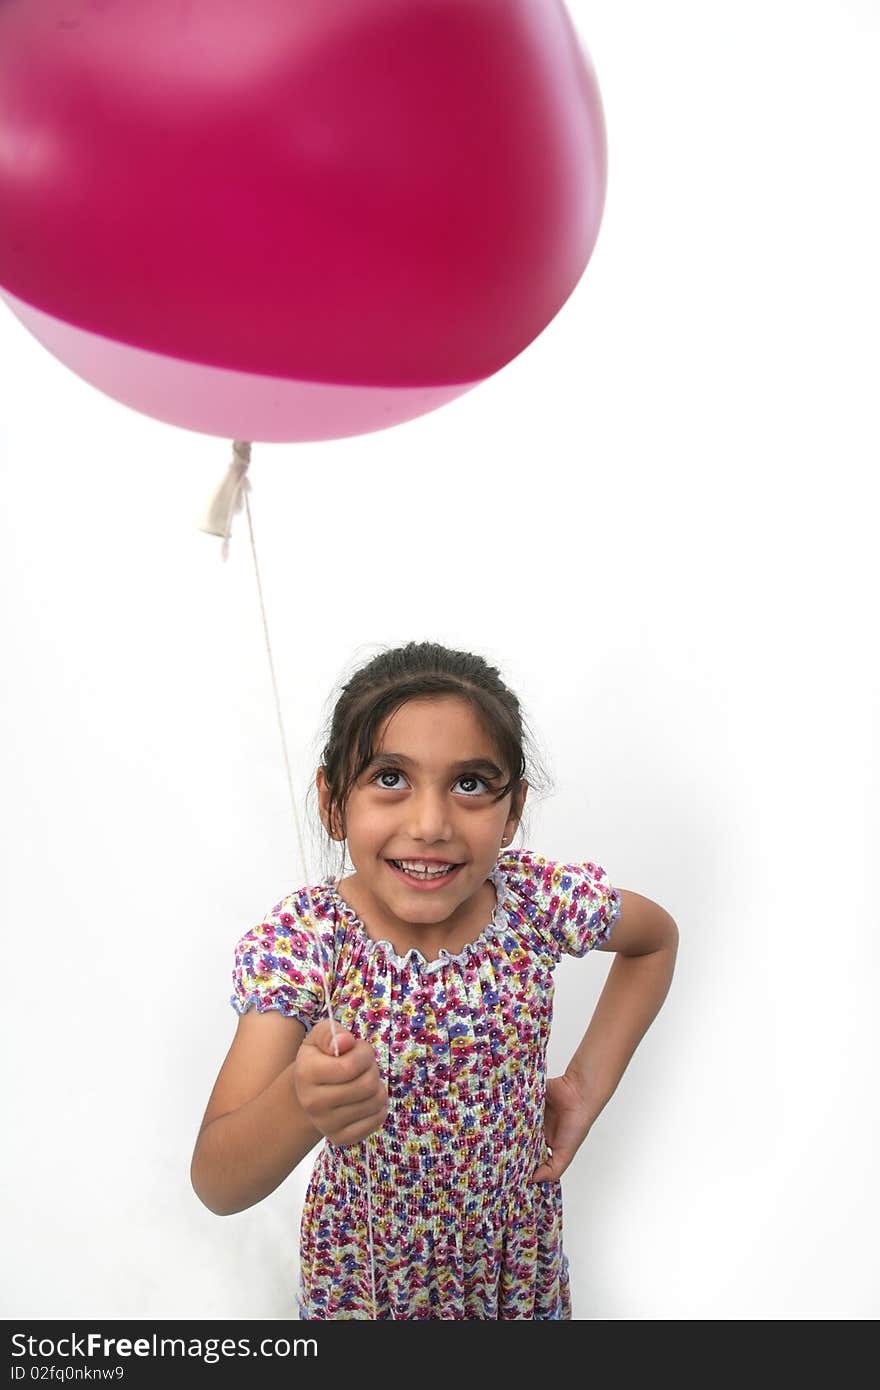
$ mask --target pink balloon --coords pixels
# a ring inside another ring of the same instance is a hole
[[[214,367],[151,352],[73,327],[0,291],[18,318],[51,353],[86,380],[114,398],[147,415],[195,431],[254,442],[318,441],[367,433],[401,423],[437,408],[477,384],[413,387],[350,386],[297,380]]]
[[[562,0],[142,0],[6,0],[0,7],[0,290],[17,318],[60,360],[107,394],[155,418],[214,435],[271,441],[335,438],[380,429],[435,409],[494,374],[527,347],[557,314],[582,276],[598,236],[606,188],[605,130],[595,74]]]

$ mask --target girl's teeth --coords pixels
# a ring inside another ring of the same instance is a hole
[[[442,876],[450,872],[454,866],[448,866],[445,868],[437,870],[418,870],[407,865],[401,861],[392,861],[401,869],[410,876],[420,879],[434,878]]]

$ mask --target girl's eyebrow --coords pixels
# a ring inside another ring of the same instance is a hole
[[[493,777],[503,777],[503,772],[491,760],[481,757],[469,758],[450,764],[449,771],[455,772],[467,769],[479,769],[486,772]],[[417,762],[400,753],[388,752],[380,752],[372,757],[366,766],[365,771],[379,763],[392,760],[408,766],[419,767]]]

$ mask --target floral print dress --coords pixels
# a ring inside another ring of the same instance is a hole
[[[236,1011],[277,1009],[300,1020],[307,1031],[327,1013],[321,965],[330,983],[332,1014],[339,1025],[373,1046],[389,1095],[389,1111],[382,1127],[357,1146],[321,1145],[308,1184],[301,1221],[299,1315],[305,1319],[371,1319],[373,1310],[365,1163],[371,1174],[376,1313],[379,1319],[570,1319],[568,1263],[563,1251],[561,1183],[528,1181],[548,1152],[543,1129],[547,1047],[552,1016],[553,972],[563,952],[580,957],[609,935],[622,907],[602,868],[591,862],[565,865],[521,849],[501,853],[491,874],[496,893],[495,911],[478,938],[459,952],[429,961],[414,947],[400,958],[388,941],[373,941],[331,877],[310,891],[316,920],[312,920],[305,888],[285,898],[236,944],[231,1003]]]

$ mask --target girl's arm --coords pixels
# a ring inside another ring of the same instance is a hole
[[[239,1016],[238,1030],[214,1088],[195,1147],[191,1168],[191,1184],[202,1202],[218,1215],[233,1214],[257,1203],[274,1190],[324,1136],[341,1147],[356,1144],[383,1124],[388,1112],[388,1097],[371,1044],[337,1027],[335,1044],[329,1019],[320,1019],[306,1038],[304,1024],[275,1010],[250,1010]]]
[[[218,1215],[230,1215],[252,1206],[274,1191],[323,1137],[300,1106],[294,1083],[294,1063],[305,1033],[302,1023],[277,1011],[251,1009],[239,1016],[237,1031],[214,1088],[196,1142],[191,1165],[191,1180],[194,1191],[206,1207]]]
[[[585,1034],[563,1076],[548,1081],[545,1109],[545,1130],[553,1161],[536,1169],[532,1181],[558,1180],[615,1090],[638,1045],[663,1004],[673,976],[678,945],[678,929],[674,920],[660,905],[631,891],[620,890],[622,911],[607,940],[594,948],[617,953]]]
[[[565,1071],[586,1099],[592,1123],[610,1099],[636,1049],[666,998],[674,971],[679,936],[676,922],[659,904],[636,893],[620,889],[621,913],[606,941],[597,945],[596,949],[617,952],[585,1035]]]

